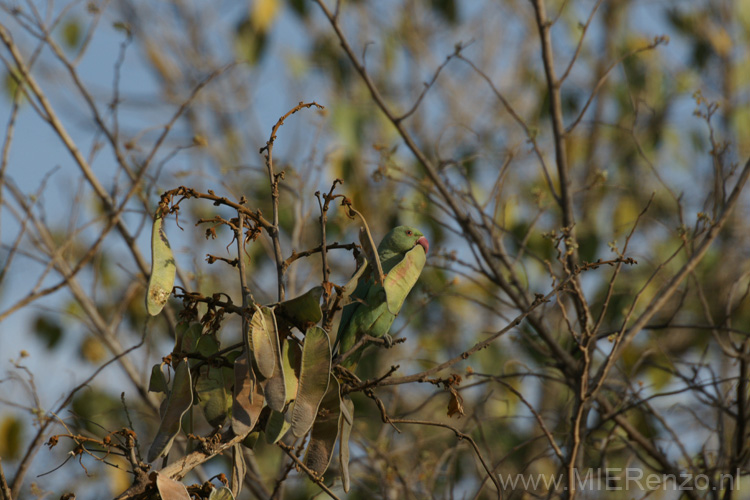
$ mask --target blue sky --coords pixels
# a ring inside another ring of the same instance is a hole
[[[7,173],[25,193],[34,193],[48,174],[43,206],[51,225],[68,222],[75,209],[68,194],[78,188],[79,171],[53,131],[25,103],[19,115]],[[299,101],[322,100],[327,94],[324,79],[316,78],[314,69],[309,71],[304,81],[296,81],[285,63],[306,41],[300,21],[289,12],[284,12],[274,26],[273,42],[261,65],[249,71],[245,67],[236,70],[249,73],[247,83],[253,85],[252,126],[260,129],[259,146],[266,139],[271,127],[280,116]],[[0,353],[3,369],[9,367],[7,360],[23,349],[32,355],[25,362],[37,376],[39,391],[44,406],[51,408],[66,390],[89,375],[96,367],[79,362],[77,342],[67,342],[53,356],[31,335],[29,322],[34,314],[43,309],[53,314],[63,303],[62,294],[55,294],[38,302],[34,307],[15,314],[0,324]],[[163,124],[174,112],[175,106],[151,106],[148,101],[158,101],[160,88],[140,60],[142,53],[135,45],[128,48],[121,81],[121,93],[134,107],[124,106],[122,116],[123,130],[134,130]],[[78,68],[83,80],[93,89],[102,110],[109,97],[114,76],[113,63],[126,35],[112,26],[118,17],[110,13],[105,16],[97,30],[93,42]],[[71,91],[67,77],[53,61],[48,50],[43,55],[44,69],[60,72],[41,81],[54,105],[66,118],[65,123],[75,142],[88,153],[93,139],[89,113],[82,100]],[[29,259],[17,257],[7,278],[0,288],[0,312],[25,294],[40,268]],[[650,35],[670,34],[662,19],[654,15],[648,2],[643,2],[636,10],[639,30]],[[198,150],[186,150],[166,165],[168,173],[194,165],[207,166],[205,158]],[[298,150],[305,150],[305,141],[311,141],[290,122],[280,133],[279,149],[290,147],[291,137],[299,141]],[[18,226],[4,209],[0,215],[0,241],[9,246]],[[93,163],[97,173],[105,179],[114,176],[115,164],[106,148]],[[223,2],[212,20],[233,20],[242,13],[245,3]],[[672,43],[660,49],[674,61],[682,61],[686,55],[685,46],[672,34]],[[450,53],[453,42],[472,40],[472,32],[455,32],[441,42],[445,47],[435,53]],[[25,394],[14,385],[0,384],[0,398],[23,401]],[[168,152],[174,145],[187,143],[191,139],[179,125],[170,136],[173,141],[161,154]],[[101,379],[101,383],[118,382],[122,377],[119,366],[110,366]],[[694,104],[688,97],[672,112],[679,116],[690,117]],[[335,143],[334,120],[330,115],[324,118],[327,138]],[[5,122],[10,113],[9,100],[3,96],[0,100],[0,121]],[[144,255],[148,257],[149,233],[147,229],[140,232],[139,245]],[[86,330],[69,318],[67,323],[72,337],[82,337]],[[26,40],[3,11],[0,22],[9,25],[19,41]],[[102,251],[124,256],[117,243],[107,243]],[[690,187],[691,177],[679,174],[672,181]],[[151,363],[171,348],[166,342],[161,351],[152,353]],[[218,177],[221,173],[215,165],[207,164],[208,174]],[[307,124],[315,118],[297,114],[293,119]],[[128,216],[134,223],[144,220],[144,213],[134,213]],[[247,159],[249,165],[261,165],[260,155]],[[134,267],[131,259],[123,262],[123,267],[130,269]],[[480,2],[473,2],[468,9],[482,9]],[[233,59],[229,47],[225,47],[227,61]],[[231,31],[235,22],[227,22],[224,27]],[[232,188],[231,174],[223,179]],[[170,237],[180,234],[170,227]],[[224,39],[224,34],[216,33],[218,41]],[[81,19],[86,19],[84,12],[76,12]],[[52,84],[57,77],[63,84]],[[314,15],[320,14],[310,4]],[[329,187],[326,182],[318,190]],[[591,37],[599,36],[593,29]]]

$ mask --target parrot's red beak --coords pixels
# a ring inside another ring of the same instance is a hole
[[[416,244],[420,245],[424,248],[425,254],[427,254],[429,250],[429,243],[426,237],[422,236],[417,240]]]

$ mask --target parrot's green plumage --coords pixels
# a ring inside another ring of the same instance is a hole
[[[387,334],[406,297],[422,271],[429,246],[427,240],[419,230],[406,226],[398,226],[389,232],[378,245],[378,255],[386,278],[381,286],[376,283],[369,269],[365,269],[351,297],[352,302],[343,309],[336,342],[339,346],[339,353],[346,353],[365,335],[380,338]],[[364,346],[342,361],[342,365],[353,370],[361,357]]]

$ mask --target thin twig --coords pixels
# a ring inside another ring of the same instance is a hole
[[[623,349],[629,345],[635,335],[645,327],[655,314],[663,308],[684,280],[697,266],[701,261],[727,221],[739,199],[750,173],[750,159],[745,165],[728,199],[718,220],[711,226],[700,245],[696,249],[691,257],[671,279],[657,292],[654,298],[631,326],[626,329],[624,324],[622,334],[617,336],[615,343],[608,357],[607,362],[602,365],[595,378],[597,383],[592,385],[592,393],[596,392],[602,385],[607,373],[610,369],[614,359],[618,358]]]
[[[525,294],[519,280],[511,272],[510,279],[500,266],[494,253],[488,246],[484,236],[473,222],[471,217],[453,194],[433,163],[418,145],[410,132],[406,130],[403,122],[398,122],[395,114],[388,105],[352,48],[338,23],[338,9],[336,16],[331,12],[322,0],[314,0],[329,21],[345,53],[367,87],[374,102],[396,129],[404,142],[422,167],[425,174],[448,206],[455,221],[460,226],[472,246],[476,248],[489,269],[487,276],[505,292],[520,309],[525,310],[531,305],[532,299]],[[575,366],[575,362],[567,350],[562,347],[555,337],[544,325],[541,318],[531,315],[529,320],[533,327],[566,369]]]
[[[565,255],[569,273],[578,263],[578,248],[573,207],[573,202],[570,190],[570,180],[568,162],[566,134],[563,123],[563,116],[561,94],[561,82],[556,75],[552,41],[550,31],[551,27],[546,16],[546,11],[544,0],[532,0],[533,4],[541,46],[542,57],[549,96],[549,111],[553,134],[556,164],[560,188],[559,201],[562,218],[562,225],[567,234],[565,241]],[[572,284],[575,289],[573,296],[581,332],[587,332],[589,328],[588,324],[590,316],[585,296],[582,291],[578,279],[574,278]]]
[[[382,338],[375,337],[365,334],[349,349],[345,352],[335,357],[332,364],[339,364],[355,353],[360,348],[369,343],[381,345],[386,347],[405,342],[405,338],[394,339],[389,342]]]
[[[644,51],[652,50],[661,44],[669,42],[667,36],[658,36],[650,43],[645,46],[630,50],[611,63],[603,72],[594,86],[586,102],[573,122],[563,131],[566,136],[571,133],[581,121],[591,103],[593,102],[601,87],[606,81],[609,75],[614,68],[630,57]]]
[[[339,499],[325,484],[320,476],[306,466],[293,452],[293,448],[282,442],[278,442],[277,444],[293,461],[297,467],[305,472],[311,480],[317,484],[320,488],[332,498],[338,500]]]
[[[44,440],[45,433],[48,427],[54,420],[48,416],[42,419],[38,430],[17,468],[16,473],[11,486],[12,496],[18,498],[25,475],[29,468],[33,459]],[[143,345],[146,337],[146,331],[145,327],[139,343],[119,353],[104,363],[91,374],[87,379],[70,391],[66,397],[52,414],[59,414],[70,403],[77,392],[86,387],[107,367]]]
[[[397,385],[417,381],[422,382],[426,382],[428,377],[470,357],[473,354],[485,348],[502,335],[515,328],[537,308],[541,305],[547,302],[560,290],[568,285],[574,275],[570,275],[545,296],[539,296],[535,302],[526,310],[514,318],[510,323],[500,330],[494,333],[484,340],[475,344],[474,346],[460,354],[432,368],[413,375],[388,379],[382,382],[380,385]]]
[[[442,423],[422,420],[404,419],[397,419],[391,419],[392,423],[398,423],[423,425],[446,428],[452,431],[459,439],[468,441],[471,445],[477,457],[480,461],[488,476],[494,484],[497,490],[497,495],[498,499],[502,498],[502,489],[498,479],[489,467],[481,453],[477,444],[471,436],[462,432],[456,428],[450,425]]]
[[[337,178],[333,182],[329,192],[321,200],[321,195],[319,191],[315,193],[316,198],[318,202],[320,213],[319,221],[320,225],[321,242],[320,246],[322,273],[323,294],[322,299],[324,304],[322,324],[324,325],[328,324],[328,317],[330,313],[329,303],[331,298],[329,279],[330,269],[328,263],[328,258],[327,253],[329,248],[326,237],[327,215],[331,201],[335,199],[333,192],[338,184],[343,184],[342,180]],[[283,265],[288,265],[286,260]]]
[[[44,111],[43,117],[52,127],[80,168],[84,176],[104,205],[106,211],[112,213],[116,211],[112,198],[96,176],[88,162],[84,157],[55,112],[43,91],[31,74],[10,34],[4,26],[0,24],[0,39],[8,49],[15,62],[19,72],[23,78],[24,88],[27,86],[35,96]],[[137,247],[135,240],[122,220],[118,218],[116,226],[129,248],[142,272],[147,275],[149,271],[149,267]]]
[[[12,500],[12,496],[11,491],[7,482],[5,476],[2,465],[2,457],[0,457],[0,493],[2,493],[2,500]]]
[[[238,266],[242,300],[242,328],[241,332],[244,351],[248,360],[251,359],[251,350],[249,336],[249,324],[247,316],[249,306],[248,301],[249,289],[247,288],[245,267],[244,229],[244,214],[238,210],[238,229],[236,233],[238,258],[239,264]]]
[[[277,282],[278,300],[283,301],[285,297],[284,274],[283,259],[280,241],[279,224],[279,183],[284,177],[284,170],[276,174],[273,161],[273,149],[278,129],[283,125],[286,118],[300,110],[314,106],[321,110],[325,108],[315,102],[306,103],[300,102],[279,119],[272,129],[271,135],[265,146],[259,149],[259,153],[264,154],[265,162],[268,173],[271,192],[272,207],[273,213],[272,222],[271,226],[266,228],[272,240],[277,269]]]
[[[286,269],[294,262],[302,258],[308,257],[316,253],[323,251],[323,247],[319,245],[319,246],[307,250],[296,252],[298,251],[293,251],[291,255],[283,262],[284,269]],[[343,249],[351,251],[359,246],[355,243],[346,243],[346,244],[335,242],[334,243],[326,245],[325,250],[327,252],[333,249]]]
[[[496,382],[502,385],[511,392],[523,403],[536,419],[541,429],[558,458],[564,465],[565,461],[564,456],[554,437],[546,425],[541,415],[536,411],[531,403],[525,398],[521,392],[516,389],[510,384],[496,377],[492,377]]]
[[[453,53],[448,55],[443,62],[437,68],[429,82],[424,82],[423,87],[424,87],[412,107],[401,115],[395,118],[396,122],[401,122],[416,112],[423,99],[427,93],[435,83],[441,72],[454,57],[460,56],[460,52],[467,47],[461,44],[457,44]]]
[[[603,1],[601,0],[597,0],[597,2],[592,9],[585,23],[581,27],[581,34],[575,51],[566,69],[560,79],[560,83],[565,81],[570,73],[581,51],[586,34],[595,14]],[[558,18],[562,13],[562,7],[558,13]]]

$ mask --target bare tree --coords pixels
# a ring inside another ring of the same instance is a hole
[[[750,173],[747,84],[741,77],[748,54],[748,18],[740,1],[637,3],[618,0],[465,2],[451,0],[366,2],[257,0],[244,5],[191,2],[28,2],[0,1],[0,41],[6,93],[0,112],[7,117],[0,164],[1,348],[8,362],[0,389],[0,491],[4,499],[75,493],[78,497],[155,498],[294,498],[322,493],[332,498],[455,498],[588,497],[606,492],[624,497],[739,498],[748,469],[749,247],[745,184]],[[373,243],[402,222],[420,228],[431,242],[426,266],[390,333],[394,341],[365,336],[356,347],[373,344],[354,373],[341,365],[353,352],[331,352],[341,308],[351,299],[350,278],[362,253],[373,263]]]

